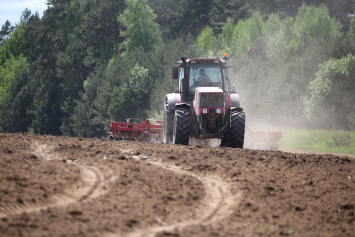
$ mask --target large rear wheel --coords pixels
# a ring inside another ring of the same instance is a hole
[[[245,127],[245,116],[244,112],[231,111],[230,116],[230,129],[229,134],[226,135],[221,141],[220,147],[221,146],[222,147],[243,148],[244,141]]]
[[[174,116],[174,111],[170,111],[165,108],[164,111],[163,135],[163,142],[167,144],[171,144],[173,141],[173,134]]]
[[[190,109],[186,108],[177,108],[175,111],[174,121],[173,136],[173,143],[176,144],[188,145],[189,143],[190,123]]]

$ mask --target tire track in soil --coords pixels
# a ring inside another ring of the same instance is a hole
[[[71,165],[77,165],[80,169],[80,178],[78,182],[72,185],[72,187],[67,189],[61,194],[56,195],[49,197],[47,202],[41,202],[34,204],[28,203],[12,205],[5,208],[0,208],[0,218],[4,218],[8,215],[36,212],[50,208],[66,206],[78,202],[84,202],[108,193],[111,185],[116,182],[118,176],[110,174],[112,175],[105,180],[102,172],[96,167],[88,167],[87,165],[75,163],[68,160],[67,162]],[[59,155],[55,154],[54,147],[49,147],[46,145],[41,145],[35,144],[33,154],[47,161],[56,160],[60,160]]]
[[[123,235],[113,234],[111,233],[104,237],[119,237],[123,236],[130,237],[152,237],[159,233],[164,231],[169,232],[177,230],[181,230],[188,226],[199,225],[206,225],[223,219],[231,215],[233,211],[233,207],[238,204],[242,193],[240,193],[233,195],[231,191],[231,184],[223,181],[221,177],[210,175],[200,177],[188,171],[184,170],[179,167],[171,165],[165,165],[160,161],[151,161],[150,164],[162,167],[173,172],[184,175],[187,175],[198,178],[203,184],[206,192],[204,197],[199,207],[197,208],[195,218],[181,222],[171,223],[164,223],[164,225],[156,225],[143,229],[137,229],[130,233]],[[133,159],[140,160],[140,156],[131,156]],[[122,151],[122,153],[130,153],[130,151]]]

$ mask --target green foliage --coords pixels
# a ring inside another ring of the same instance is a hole
[[[10,35],[10,34],[14,29],[15,27],[10,25],[12,24],[10,23],[8,19],[3,26],[2,24],[2,27],[0,33],[0,45],[2,44],[4,39],[6,39],[6,37]]]
[[[323,6],[320,7],[310,6],[303,4],[298,13],[295,19],[288,17],[284,19],[278,32],[274,37],[272,37],[267,47],[267,55],[270,60],[277,60],[278,58],[291,57],[295,55],[302,55],[307,47],[316,41],[320,42],[324,42],[329,45],[332,44],[340,32],[339,24],[336,20],[331,18],[327,8]],[[272,17],[271,20],[275,20]]]
[[[203,29],[197,39],[198,44],[200,51],[201,55],[208,55],[209,52],[214,52],[214,54],[221,54],[226,51],[233,55],[236,53],[242,53],[249,52],[253,44],[256,42],[262,31],[263,25],[262,19],[260,14],[261,13],[257,12],[252,15],[252,17],[244,21],[242,20],[238,21],[237,25],[233,26],[233,20],[230,18],[228,18],[226,23],[223,24],[222,33],[220,36],[215,37],[213,33],[213,29],[211,27],[207,26]]]
[[[31,127],[30,127],[27,132],[26,134],[34,135],[34,129]]]
[[[228,19],[232,19],[234,21],[238,19],[243,19],[248,16],[252,14],[253,11],[250,9],[248,9],[249,7],[248,1],[238,0],[214,0],[210,3],[211,7],[208,14],[209,18],[209,25],[211,25],[215,33],[221,33],[222,30],[223,32],[224,22],[228,21]]]
[[[285,151],[290,150],[303,150],[320,152],[337,153],[351,154],[355,155],[355,131],[335,130],[303,129],[299,129],[293,128],[289,126],[271,126],[264,126],[265,131],[282,131],[282,138],[278,142],[280,149]],[[351,144],[344,146],[327,146],[327,143],[332,142],[332,136],[342,136],[346,137],[350,136]],[[253,129],[257,130],[261,128],[260,127]]]
[[[66,45],[67,27],[66,20],[68,15],[67,14],[66,9],[70,6],[71,0],[49,0],[48,2],[50,6],[46,11],[41,21],[41,25],[34,29],[37,43],[36,48],[38,51],[38,57],[33,64],[36,69],[32,77],[41,83],[33,100],[34,106],[35,104],[34,113],[35,117],[33,121],[33,128],[36,133],[57,135],[61,135],[60,127],[63,121],[64,114],[61,108],[63,101],[63,89],[61,85],[63,79],[58,75],[57,66],[58,55],[65,50]]]
[[[82,7],[83,14],[82,19],[82,23],[80,26],[85,37],[85,42],[88,61],[92,63],[90,73],[94,67],[100,63],[105,63],[119,52],[120,46],[123,40],[120,34],[120,29],[121,27],[117,20],[117,16],[122,13],[126,6],[124,0],[103,0],[99,1],[92,0],[88,1],[85,1]]]
[[[329,16],[329,11],[324,5],[320,7],[308,6],[304,4],[299,10],[297,15],[295,19],[295,28],[297,32],[298,40],[303,40],[306,44],[308,40],[321,39],[328,43],[333,42],[336,37],[339,33],[339,27],[337,21]]]
[[[32,101],[38,87],[38,81],[30,78],[30,70],[27,66],[16,73],[16,75],[9,88],[7,95],[3,99],[1,104],[0,102],[0,127],[2,128],[2,132],[26,132],[31,125],[34,117],[33,111],[34,109]]]
[[[280,30],[281,24],[281,22],[278,16],[279,15],[274,14],[270,14],[272,15],[269,15],[268,19],[265,23],[263,30],[265,34],[271,37]]]
[[[211,27],[207,26],[202,30],[202,31],[200,35],[197,38],[198,46],[200,51],[202,55],[206,55],[212,48],[214,41],[213,31]]]
[[[0,66],[0,104],[3,100],[3,99],[7,94],[12,82],[14,81],[18,73],[25,69],[28,69],[28,64],[26,63],[26,59],[21,55],[20,55],[17,60],[14,56],[11,55],[10,59],[4,62],[3,66]]]
[[[81,10],[82,11],[81,7],[80,2],[79,0],[72,0],[69,7],[68,8],[66,13],[67,15],[63,25],[63,32],[64,44],[67,45],[69,44],[70,38],[69,40],[70,34],[77,26],[80,26],[82,18]]]
[[[13,56],[17,59],[22,54],[25,58],[28,54],[28,40],[25,35],[26,29],[27,29],[27,25],[22,19],[19,23],[10,34],[8,38],[4,39],[2,44],[0,48],[0,66],[1,66],[8,60]]]
[[[69,118],[74,111],[74,101],[79,99],[79,92],[83,91],[83,82],[87,77],[91,69],[91,63],[90,59],[92,59],[85,42],[86,38],[83,33],[81,28],[77,27],[73,31],[69,36],[68,44],[64,52],[58,52],[58,58],[56,64],[57,71],[56,75],[62,79],[61,86],[63,90],[63,94],[62,96],[63,100],[61,103],[61,108],[64,113],[63,116],[63,124],[61,128],[62,133],[66,135],[74,135],[74,133],[71,129],[69,124],[70,124]]]
[[[349,123],[349,125],[351,130],[355,130],[355,112],[351,112],[350,115],[347,116]],[[354,106],[354,111],[355,109],[355,104]]]
[[[21,15],[20,19],[26,23],[26,24],[29,23],[30,20],[32,15],[31,10],[28,9],[28,8],[24,8],[26,9],[21,13]]]
[[[244,53],[245,52],[249,52],[252,43],[250,40],[248,33],[247,27],[248,27],[246,22],[242,21],[239,21],[237,25],[235,26],[233,34],[233,44],[232,46],[235,50],[236,54]]]
[[[351,21],[348,34],[349,38],[353,41],[355,41],[355,20],[354,16],[351,20]]]
[[[316,74],[316,79],[309,83],[309,88],[311,96],[304,99],[305,107],[304,112],[304,116],[313,121],[315,121],[321,125],[344,128],[349,128],[350,126],[348,118],[354,110],[355,100],[354,76],[355,72],[355,56],[349,54],[348,56],[341,59],[332,59],[320,65],[319,71]]]
[[[243,106],[246,110],[249,118],[257,117],[265,120],[276,121],[285,124],[303,124],[305,126],[311,123],[302,117],[304,107],[302,97],[307,95],[309,82],[313,80],[320,64],[324,61],[329,60],[331,52],[329,48],[335,41],[328,43],[325,40],[314,37],[312,41],[310,33],[304,36],[307,43],[301,46],[299,43],[299,36],[295,27],[297,26],[299,30],[304,31],[303,26],[296,21],[295,18],[287,17],[282,21],[275,15],[270,15],[265,23],[254,25],[261,25],[261,28],[251,27],[252,23],[251,18],[244,21],[239,21],[235,28],[235,36],[236,40],[234,46],[237,53],[236,57],[231,56],[230,61],[234,66],[234,73],[230,76],[232,84],[236,87],[241,99]],[[250,33],[253,28],[259,37],[252,43]],[[253,22],[260,22],[260,18],[255,15]],[[313,9],[313,7],[302,6],[305,9]],[[318,11],[324,14],[328,13],[323,10]],[[329,16],[321,16],[329,20]]]
[[[232,18],[228,18],[222,29],[223,29],[222,32],[223,40],[224,40],[221,47],[226,49],[231,47],[231,44],[233,40],[233,36],[234,28],[233,20]],[[230,51],[229,49],[228,51]]]
[[[249,36],[251,42],[255,42],[259,36],[261,32],[263,27],[263,23],[262,18],[259,12],[255,12],[250,19],[249,18],[247,22],[248,26],[248,30]]]
[[[344,146],[348,146],[352,144],[352,139],[350,135],[348,134],[344,134],[342,135],[338,134],[334,134],[331,138],[332,141],[327,141],[327,147],[331,147],[338,146],[336,147]]]
[[[103,98],[103,96],[108,96],[110,91],[103,91],[107,88],[102,88],[102,85],[106,85],[105,80],[107,77],[105,71],[105,65],[100,63],[95,69],[88,77],[84,84],[85,84],[85,90],[83,93],[79,93],[81,99],[74,100],[75,105],[73,114],[70,117],[70,124],[67,126],[70,126],[75,135],[85,137],[93,137],[95,136],[100,137],[105,134],[105,130],[106,124],[107,112],[103,111],[102,110],[107,109],[109,102],[106,100],[100,103],[96,102],[98,99],[98,97]],[[101,112],[97,107],[97,105],[101,106]],[[100,92],[104,92],[101,96]]]
[[[60,128],[62,124],[62,111],[60,105],[62,90],[59,85],[56,85],[46,90],[42,86],[39,90],[37,94],[37,98],[35,98],[36,104],[35,118],[33,121],[33,128],[35,133],[57,135],[61,135]],[[39,100],[38,95],[42,96]]]
[[[137,48],[141,47],[147,52],[152,50],[161,43],[161,37],[158,25],[154,21],[156,15],[146,2],[147,1],[141,0],[126,0],[127,8],[118,18],[118,22],[125,26],[127,30],[121,31],[121,35],[126,38],[124,42],[125,47],[128,53]]]
[[[167,14],[169,23],[171,27],[170,31],[171,35],[168,39],[173,39],[179,37],[186,37],[190,32],[195,39],[202,29],[209,23],[209,14],[212,9],[213,0],[192,0],[194,1],[186,0],[181,1],[173,1],[171,11]],[[171,12],[172,16],[169,16]]]
[[[182,0],[178,1],[170,0],[150,0],[148,3],[157,15],[156,21],[160,26],[165,39],[175,39],[181,37],[185,39],[190,33],[194,39],[197,37],[205,26],[209,26],[213,29],[214,33],[221,34],[224,23],[228,18],[232,18],[235,22],[240,19],[244,19],[247,17],[251,16],[254,11],[249,0]]]
[[[129,117],[145,118],[146,114],[144,112],[147,107],[148,103],[149,96],[148,89],[148,70],[138,64],[137,63],[131,71],[127,82],[124,82],[120,87],[116,87],[113,91],[111,96],[112,100],[108,109],[110,115],[117,120],[121,121]]]

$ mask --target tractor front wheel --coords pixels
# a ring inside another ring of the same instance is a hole
[[[189,143],[190,123],[190,109],[186,108],[177,108],[175,111],[174,121],[173,136],[173,143],[176,144],[188,145]]]
[[[220,147],[221,146],[222,147],[243,148],[244,141],[245,127],[245,116],[244,112],[231,111],[230,116],[230,131],[221,141]]]

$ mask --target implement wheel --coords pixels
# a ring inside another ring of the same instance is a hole
[[[244,112],[231,111],[230,116],[230,130],[229,134],[224,137],[221,141],[220,147],[221,146],[222,147],[243,148],[244,141],[245,127],[245,116]]]
[[[172,111],[166,110],[166,107],[164,110],[164,115],[163,132],[163,142],[167,144],[171,144],[173,141],[173,134],[174,116],[174,110]]]
[[[188,145],[189,143],[190,123],[190,109],[184,108],[177,108],[175,111],[174,121],[173,136],[173,143],[176,144]]]

